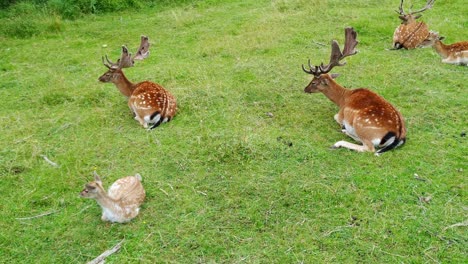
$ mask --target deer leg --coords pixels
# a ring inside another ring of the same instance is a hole
[[[338,141],[331,147],[334,149],[342,147],[360,152],[364,152],[369,151],[374,152],[375,150],[375,149],[372,144],[370,145],[365,144],[361,145],[356,144],[345,141]]]
[[[342,123],[339,117],[339,114],[338,113],[334,115],[334,120],[341,125],[342,125]]]
[[[107,216],[106,218],[105,214],[102,214],[101,219],[103,221],[108,221]]]
[[[345,126],[342,122],[342,120],[340,120],[339,115],[339,113],[334,115],[334,119],[341,127],[341,132],[342,132],[346,134],[346,130]]]
[[[129,101],[129,103],[128,104],[134,116],[134,119],[138,121],[140,124],[141,125],[145,128],[149,127],[148,126],[148,125],[145,121],[145,120],[141,118],[137,112],[137,108]]]
[[[350,133],[345,129],[343,129],[342,132],[347,135],[347,136],[352,138],[353,139],[357,142],[362,142],[360,138],[355,135]]]
[[[149,127],[148,126],[148,124],[142,119],[137,115],[135,115],[134,119],[138,121],[140,124],[141,125],[145,128]]]

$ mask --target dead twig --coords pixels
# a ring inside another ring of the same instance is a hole
[[[425,181],[424,182],[428,180],[426,179],[421,177],[416,173],[414,173],[414,179],[421,181]]]
[[[166,196],[170,196],[169,195],[166,191],[161,188],[158,189],[165,194]]]
[[[48,212],[33,216],[29,217],[20,218],[16,218],[16,220],[28,220],[42,217],[50,215],[55,213],[59,211],[56,210],[54,211],[52,211]]]
[[[444,228],[443,231],[456,227],[463,227],[468,226],[468,220],[465,220],[465,221],[458,223],[453,224]]]
[[[124,239],[121,241],[113,247],[111,249],[107,250],[103,253],[91,261],[89,262],[86,263],[88,264],[95,264],[104,263],[105,258],[106,258],[111,255],[118,251],[121,247],[121,246],[124,241]]]
[[[47,163],[54,167],[58,167],[59,165],[56,163],[50,160],[47,156],[43,155],[40,155]]]
[[[339,232],[345,229],[346,228],[351,228],[355,226],[351,226],[349,225],[347,226],[339,226],[336,228],[327,232],[326,232],[321,236],[323,237],[327,237],[336,232]]]
[[[313,40],[312,39],[312,43],[313,43],[320,46],[327,47],[327,45],[319,42],[317,42]]]

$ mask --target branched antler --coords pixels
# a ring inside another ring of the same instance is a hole
[[[133,58],[133,60],[142,60],[148,57],[149,55],[149,45],[150,47],[149,38],[146,36],[141,36],[141,42],[136,54]]]
[[[400,6],[398,11],[395,11],[401,15],[401,16],[412,15],[423,12],[424,11],[428,9],[431,9],[435,1],[436,0],[429,0],[427,1],[425,6],[422,8],[418,10],[410,12],[411,13],[405,14],[405,13],[403,9],[403,4],[404,0],[401,0]],[[420,15],[415,18],[418,18],[422,15]]]
[[[107,55],[103,56],[102,59],[104,65],[110,69],[119,69],[126,68],[134,66],[134,60],[142,60],[148,57],[149,55],[149,45],[150,47],[149,38],[146,36],[141,36],[141,42],[137,52],[135,56],[133,58],[131,53],[129,53],[128,49],[124,44],[122,47],[122,53],[120,59],[118,59],[116,63],[114,63],[108,59]],[[104,57],[107,62],[107,64],[104,60]]]
[[[339,62],[346,57],[356,54],[358,52],[354,49],[358,43],[357,39],[357,32],[351,27],[347,27],[349,28],[345,28],[345,42],[344,46],[343,51],[340,51],[339,43],[335,40],[332,40],[331,45],[332,47],[329,64],[325,65],[322,62],[320,66],[312,66],[310,63],[310,58],[308,61],[309,70],[305,69],[304,65],[302,65],[303,71],[307,73],[312,74],[317,77],[321,75],[329,72],[336,66],[342,66],[346,64],[346,62]]]

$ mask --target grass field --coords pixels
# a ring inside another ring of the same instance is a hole
[[[73,21],[59,21],[60,30],[21,38],[0,35],[0,79],[0,129],[0,194],[0,263],[81,263],[91,260],[123,239],[122,250],[107,258],[107,263],[459,263],[467,261],[467,126],[467,67],[446,65],[432,49],[390,51],[393,32],[399,21],[396,12],[399,1],[246,0],[221,2],[203,1],[178,6],[89,16]],[[358,54],[346,59],[348,65],[332,70],[342,75],[336,80],[347,88],[367,87],[380,94],[397,107],[406,119],[408,140],[405,146],[377,157],[370,153],[357,153],[345,149],[331,150],[330,146],[338,140],[349,140],[332,118],[338,109],[322,94],[304,94],[303,89],[311,79],[300,67],[309,58],[316,64],[328,61],[331,38],[343,43],[345,26],[353,26],[358,33]],[[135,51],[141,34],[149,35],[151,44],[151,57],[124,71],[131,81],[149,80],[162,84],[178,98],[179,112],[174,120],[148,133],[132,118],[125,99],[113,85],[98,83],[97,78],[107,70],[100,61],[103,54],[117,60],[122,43]],[[100,209],[94,201],[78,198],[83,185],[92,179],[93,171],[101,175],[106,187],[120,177],[140,173],[148,196],[138,217],[128,224],[111,224],[100,221]],[[421,17],[449,43],[468,39],[468,20],[465,0],[439,1]],[[416,9],[426,1],[413,0]],[[52,167],[44,157],[58,164]]]

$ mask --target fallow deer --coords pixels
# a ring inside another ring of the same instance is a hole
[[[112,184],[107,192],[105,191],[101,180],[99,176],[95,175],[95,180],[86,184],[84,189],[81,191],[80,196],[86,198],[95,199],[102,209],[102,215],[101,220],[106,221],[122,223],[128,222],[139,214],[140,206],[143,202],[145,198],[145,191],[141,183],[142,179],[141,175],[137,174],[134,176],[127,176],[116,181]]]
[[[136,120],[145,128],[153,129],[159,126],[161,123],[168,122],[175,116],[177,109],[176,100],[174,96],[160,85],[153,82],[147,81],[136,83],[132,83],[127,79],[122,70],[123,68],[132,67],[134,64],[134,60],[142,60],[149,56],[149,42],[148,37],[142,35],[140,46],[135,56],[132,57],[126,46],[122,46],[122,54],[120,59],[115,63],[112,62],[105,56],[107,63],[104,61],[104,57],[102,57],[103,64],[108,68],[108,71],[98,78],[100,82],[110,82],[114,83],[121,93],[128,98],[128,105],[133,113]]]
[[[329,64],[324,66],[323,62],[320,66],[311,66],[309,59],[308,63],[309,69],[302,68],[305,72],[314,76],[312,80],[307,86],[304,91],[307,93],[314,93],[321,92],[339,107],[339,111],[333,118],[341,125],[343,134],[344,133],[363,145],[354,144],[344,141],[335,142],[333,148],[343,147],[360,152],[368,151],[375,152],[375,155],[379,155],[398,146],[403,145],[406,139],[406,130],[403,118],[399,111],[383,98],[377,94],[367,89],[363,88],[351,90],[343,87],[333,80],[339,75],[335,74],[327,74],[336,66],[343,66],[346,62],[340,63],[340,61],[346,57],[357,53],[355,48],[358,43],[356,40],[357,34],[353,28],[345,28],[345,44],[342,52],[337,41],[333,40],[331,44],[332,51]]]
[[[416,20],[423,15],[418,14],[428,9],[432,8],[435,0],[428,0],[426,4],[422,9],[408,13],[405,13],[403,9],[403,4],[404,0],[401,0],[399,10],[395,12],[399,13],[399,17],[402,21],[400,26],[396,28],[394,32],[393,39],[393,49],[399,49],[403,48],[408,49],[414,49],[429,35],[429,31],[428,27],[425,23],[421,21]]]
[[[441,42],[445,38],[437,33],[438,32],[431,31],[429,35],[420,45],[420,47],[433,47],[438,54],[442,57],[442,62],[450,64],[463,65],[465,66],[468,65],[468,41],[463,41],[448,45]]]

